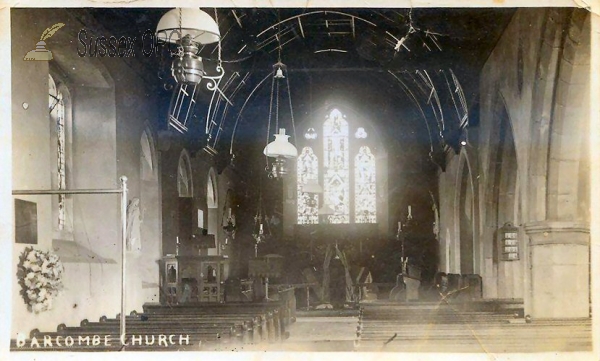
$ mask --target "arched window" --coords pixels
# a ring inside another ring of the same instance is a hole
[[[207,180],[207,207],[210,208],[217,208],[218,206],[216,190],[216,178],[215,173],[213,168],[209,169],[209,174]]]
[[[311,147],[306,146],[302,150],[297,161],[297,179],[298,219],[297,224],[314,224],[318,223],[318,215],[319,201],[317,196],[303,192],[303,186],[311,179],[319,181],[319,165],[318,158]]]
[[[324,193],[325,203],[334,209],[335,214],[328,216],[330,223],[349,223],[350,219],[350,177],[348,140],[349,128],[348,123],[339,110],[333,109],[324,123],[323,128],[324,164]]]
[[[361,146],[355,158],[354,162],[355,176],[354,180],[355,184],[355,223],[376,223],[376,215],[376,167],[375,158],[368,146]]]
[[[329,112],[323,124],[323,137],[321,153],[310,146],[304,147],[298,159],[297,166],[297,204],[298,224],[310,224],[319,223],[319,197],[302,192],[302,187],[310,179],[316,179],[323,185],[322,206],[333,209],[334,213],[321,220],[330,223],[344,224],[353,223],[377,223],[376,186],[376,164],[375,157],[370,148],[366,143],[368,134],[363,127],[355,127],[348,122],[345,115],[338,109],[334,109]],[[308,142],[313,141],[318,135],[311,127],[305,136]],[[352,127],[354,137],[349,136]],[[320,155],[323,163],[319,164]]]
[[[191,173],[192,175],[189,156],[185,150],[181,154],[178,165],[178,178],[177,180],[179,197],[193,197],[193,191]]]
[[[150,132],[147,128],[142,134],[140,141],[141,153],[141,176],[142,180],[153,180],[156,176],[154,146]]]
[[[71,157],[69,143],[70,145],[70,131],[67,105],[68,101],[68,92],[64,85],[58,83],[49,73],[49,111],[52,133],[51,132],[52,142],[51,153],[54,157],[54,164],[52,186],[58,190],[65,190],[67,187],[67,170],[69,167]],[[57,197],[57,201],[53,201],[53,211],[56,222],[56,230],[63,231],[72,229],[72,221],[68,215],[71,214],[70,209],[70,197],[60,193]]]

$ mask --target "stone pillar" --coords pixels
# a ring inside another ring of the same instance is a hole
[[[525,224],[525,230],[530,239],[529,248],[529,260],[531,276],[530,288],[531,304],[528,308],[532,318],[558,318],[589,317],[590,300],[589,235],[589,225],[573,222],[542,221]]]

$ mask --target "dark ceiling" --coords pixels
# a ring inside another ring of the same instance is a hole
[[[332,9],[218,8],[216,12],[222,37],[221,46],[223,66],[226,72],[220,87],[230,103],[206,90],[200,97],[194,124],[189,124],[188,138],[200,145],[208,143],[226,158],[230,158],[230,147],[237,158],[254,154],[245,150],[253,144],[257,153],[265,144],[271,84],[269,77],[279,57],[287,67],[296,125],[312,117],[317,109],[325,107],[333,101],[341,101],[370,120],[391,153],[400,150],[419,168],[436,165],[444,169],[444,153],[457,148],[462,128],[477,125],[478,85],[481,68],[516,10],[495,8],[475,9],[432,8],[428,9],[360,9],[338,8]],[[88,10],[95,19],[116,36],[138,34],[155,30],[160,17],[170,9],[118,9],[97,8]],[[150,76],[150,82],[165,98],[165,125],[171,89],[169,52],[164,51],[160,57],[137,57]],[[204,59],[217,59],[218,47],[212,43],[201,50]],[[217,124],[207,141],[204,123],[207,118]],[[216,9],[202,9],[214,18]],[[300,125],[297,130],[300,136],[305,131]],[[209,106],[213,112],[207,115]]]
[[[445,153],[459,148],[458,141],[465,128],[478,125],[478,88],[480,71],[516,9],[455,9],[449,8],[411,9],[332,9],[218,8],[217,15],[221,36],[222,58],[225,75],[219,87],[230,102],[205,90],[200,96],[195,118],[189,125],[188,134],[179,137],[198,149],[208,144],[218,151],[217,161],[224,165],[234,163],[248,185],[245,196],[252,205],[256,198],[247,191],[264,176],[265,159],[261,152],[266,143],[273,65],[280,59],[286,65],[298,137],[303,135],[307,124],[318,112],[335,102],[343,104],[370,121],[389,153],[389,179],[395,179],[389,190],[390,201],[400,204],[418,193],[426,205],[431,193],[436,191],[435,172],[445,169]],[[87,9],[99,23],[116,36],[154,32],[160,17],[170,9],[103,9]],[[174,84],[170,75],[170,54],[165,50],[158,56],[135,58],[146,71],[148,84],[163,98],[165,115],[159,127],[167,128],[167,113]],[[217,59],[218,47],[212,43],[200,51],[204,59]],[[204,130],[207,118],[216,125],[207,137]],[[282,118],[289,120],[289,111],[282,107]],[[214,18],[216,9],[203,8]],[[389,209],[392,217],[397,217],[399,210]]]
[[[359,110],[373,118],[385,119],[378,125],[391,143],[402,141],[402,134],[412,137],[420,135],[429,143],[429,148],[443,148],[454,141],[450,135],[463,125],[461,111],[470,113],[477,103],[478,75],[484,63],[513,14],[515,9],[451,9],[447,8],[425,9],[299,9],[251,8],[216,9],[222,38],[222,57],[225,73],[224,82],[230,78],[230,86],[223,91],[231,102],[226,110],[223,99],[215,117],[222,125],[221,140],[230,138],[235,122],[239,117],[242,134],[244,121],[255,108],[263,109],[270,96],[270,81],[266,81],[255,92],[241,115],[241,107],[257,84],[272,72],[279,56],[287,66],[296,119],[323,105],[322,100],[335,95],[337,99],[347,97],[347,102],[355,104],[369,98],[369,105]],[[90,10],[95,19],[115,35],[143,34],[146,30],[154,30],[159,19],[168,9],[122,9],[96,8]],[[170,59],[162,53],[162,57],[138,58],[150,74],[162,71],[168,83]],[[202,57],[216,59],[218,52],[216,45],[210,45],[201,50]],[[459,86],[464,94],[464,105],[462,111],[457,91],[450,95]],[[225,150],[230,147],[224,140],[222,144],[215,144],[215,148]],[[157,76],[155,85],[159,90],[164,85]],[[418,125],[399,122],[396,118],[406,119]],[[215,9],[204,9],[209,14],[215,18]],[[210,94],[204,94],[203,101],[210,101]],[[198,114],[197,118],[204,119],[206,114]],[[397,124],[400,128],[388,128]]]

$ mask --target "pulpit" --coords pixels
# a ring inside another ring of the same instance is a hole
[[[224,282],[227,280],[229,271],[229,259],[222,256],[183,256],[166,256],[162,258],[160,270],[161,293],[160,302],[163,304],[178,304],[201,302],[214,302],[219,303],[224,301]]]

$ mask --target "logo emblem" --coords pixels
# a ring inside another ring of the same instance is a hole
[[[48,61],[53,59],[52,52],[46,48],[46,40],[55,34],[59,29],[65,25],[64,23],[57,23],[50,27],[45,30],[42,34],[39,42],[37,42],[35,49],[30,51],[24,56],[23,60],[28,61]]]

